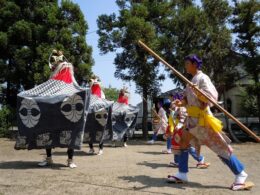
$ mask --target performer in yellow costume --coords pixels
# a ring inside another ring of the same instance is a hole
[[[202,145],[203,143],[219,156],[222,161],[228,166],[235,176],[235,179],[231,187],[232,190],[237,190],[246,189],[250,187],[246,181],[248,175],[244,170],[244,166],[237,158],[234,154],[228,138],[222,132],[222,127],[221,123],[218,119],[214,118],[210,110],[211,104],[206,98],[199,93],[192,87],[187,86],[185,90],[183,101],[177,100],[175,101],[175,105],[179,107],[186,106],[188,115],[185,122],[186,129],[183,131],[181,139],[181,149],[179,161],[179,171],[177,174],[168,176],[168,182],[181,183],[188,181],[187,172],[188,174],[188,155],[189,157],[188,149],[190,145],[190,141],[194,141],[198,144]],[[191,82],[210,97],[216,101],[218,100],[218,94],[209,77],[201,71],[202,61],[197,55],[190,55],[185,58],[185,68],[187,72],[193,76]]]

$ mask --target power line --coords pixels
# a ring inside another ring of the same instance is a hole
[[[91,31],[87,33],[87,35],[90,34],[95,33],[97,31],[95,30],[96,31]]]

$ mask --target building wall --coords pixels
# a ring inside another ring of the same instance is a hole
[[[250,80],[247,78],[245,78],[240,80],[236,83],[237,85],[237,86],[227,91],[226,92],[226,102],[227,104],[227,100],[230,99],[232,103],[231,108],[231,114],[235,116],[242,117],[244,117],[243,111],[241,107],[242,102],[242,98],[244,91],[244,87],[249,84]]]
[[[242,101],[241,103],[241,95],[242,91],[240,87],[235,87],[230,90],[226,92],[226,102],[227,104],[227,100],[230,99],[231,101],[231,114],[235,116],[242,116],[243,114],[242,115],[241,105]]]

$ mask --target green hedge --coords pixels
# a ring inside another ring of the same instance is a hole
[[[14,112],[7,106],[3,106],[1,110],[0,111],[0,137],[8,137],[10,135],[10,131],[8,129],[11,127],[12,123],[13,115],[14,117]]]

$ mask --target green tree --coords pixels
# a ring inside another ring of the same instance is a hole
[[[114,61],[116,68],[115,76],[126,81],[135,81],[137,88],[137,92],[141,94],[144,99],[143,104],[143,124],[142,126],[144,138],[147,138],[148,134],[147,125],[148,110],[147,103],[148,96],[155,94],[159,91],[160,80],[164,79],[163,75],[158,74],[159,63],[146,53],[143,49],[138,46],[137,41],[141,39],[154,49],[157,50],[159,40],[157,36],[158,32],[151,21],[158,20],[158,16],[165,15],[168,13],[167,8],[171,3],[164,1],[156,2],[158,1],[150,1],[146,0],[142,1],[117,0],[117,4],[119,8],[119,17],[114,14],[108,15],[100,15],[97,21],[98,25],[99,43],[98,45],[102,53],[105,54],[109,52],[118,51]]]
[[[229,88],[233,86],[232,80],[235,80],[240,76],[235,68],[238,64],[239,58],[237,54],[231,50],[231,32],[227,27],[227,22],[231,14],[232,9],[231,9],[226,0],[213,1],[209,0],[202,0],[201,3],[202,3],[201,7],[197,6],[194,2],[190,1],[183,1],[177,2],[172,12],[172,17],[167,17],[162,26],[162,20],[155,24],[159,28],[162,35],[161,48],[163,54],[166,60],[176,68],[182,72],[184,72],[183,60],[185,56],[191,53],[197,53],[203,60],[204,64],[203,69],[214,81],[219,89]],[[171,75],[177,83],[180,81]],[[224,90],[220,90],[221,93]]]
[[[252,94],[251,90],[253,90],[249,87],[245,88],[244,86],[242,89],[242,96],[240,104],[242,109],[243,113],[244,116],[248,116],[254,117],[259,112],[257,102],[257,98],[254,94],[254,96],[250,95]]]
[[[88,27],[83,15],[78,5],[69,0],[62,0],[59,5],[58,0],[44,0],[40,1],[34,0],[25,0],[21,1],[15,0],[0,0],[0,70],[0,82],[7,82],[6,97],[7,95],[7,103],[15,106],[15,98],[17,93],[21,88],[28,89],[48,79],[50,71],[47,65],[50,52],[55,48],[63,50],[65,55],[74,66],[77,80],[81,83],[83,80],[87,80],[90,75],[93,62],[91,57],[92,49],[86,43],[85,37]]]
[[[8,137],[10,134],[9,128],[11,127],[15,114],[14,115],[14,110],[6,106],[3,106],[0,110],[0,137]]]
[[[206,65],[204,70],[206,71],[215,82],[217,87],[223,87],[227,90],[229,88],[233,87],[235,81],[240,76],[236,68],[235,68],[238,64],[240,59],[238,55],[232,50],[231,33],[227,26],[228,24],[228,20],[232,14],[232,10],[229,5],[227,0],[212,1],[210,0],[202,0],[202,4],[203,10],[206,15],[208,28],[207,27],[208,40],[204,48],[204,52],[202,55],[204,61]]]
[[[177,1],[171,15],[173,17],[168,17],[163,20],[159,20],[155,24],[159,30],[161,35],[161,48],[162,54],[166,60],[181,72],[185,72],[183,64],[185,56],[191,53],[196,53],[202,58],[203,62],[202,70],[208,74],[215,84],[220,95],[223,95],[225,100],[225,91],[235,86],[235,81],[239,79],[240,75],[237,67],[241,61],[240,55],[233,51],[232,52],[231,32],[228,28],[227,25],[232,12],[231,8],[226,0],[211,1],[211,0],[201,0],[201,6],[196,5],[194,1]],[[176,84],[183,85],[175,75],[170,74]],[[189,78],[190,78],[190,75],[184,74]],[[226,101],[224,105],[226,106]]]
[[[235,5],[234,12],[234,16],[232,20],[232,24],[234,25],[233,32],[237,34],[235,45],[236,49],[242,54],[245,67],[245,69],[254,82],[253,84],[248,86],[246,91],[249,91],[250,96],[255,96],[257,104],[257,113],[260,121],[260,84],[259,80],[260,70],[260,57],[259,52],[260,28],[259,24],[260,18],[259,9],[260,11],[260,2],[256,0],[252,0],[237,2],[239,1],[234,0]]]
[[[106,98],[107,99],[113,101],[117,101],[119,95],[119,91],[121,91],[117,89],[110,86],[108,88],[104,88],[103,90],[105,94]]]

